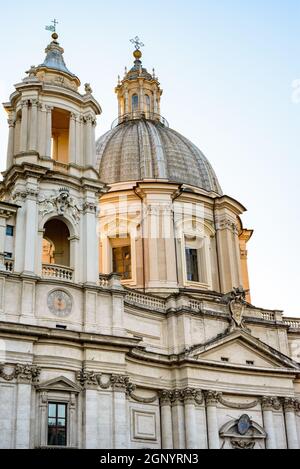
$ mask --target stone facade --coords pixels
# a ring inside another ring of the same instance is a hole
[[[287,319],[278,311],[265,311],[250,304],[246,245],[253,231],[244,229],[240,218],[245,208],[235,200],[199,186],[183,185],[167,179],[117,182],[108,187],[96,169],[95,121],[102,108],[93,97],[90,85],[85,85],[85,94],[78,93],[79,79],[67,69],[62,57],[63,51],[54,35],[43,65],[31,68],[26,79],[19,84],[5,107],[9,114],[9,138],[7,166],[1,186],[0,227],[0,448],[47,448],[55,446],[49,441],[49,426],[54,418],[49,409],[55,404],[66,409],[64,416],[58,415],[58,426],[65,431],[63,447],[96,449],[300,449],[300,319]],[[146,107],[145,90],[160,98],[161,92],[157,79],[135,62],[135,67],[117,88],[121,114],[128,114],[128,89],[133,94],[137,87]],[[120,241],[129,238],[131,250],[131,278],[125,279],[112,272],[112,239]],[[200,255],[199,279],[187,278],[185,242]],[[148,116],[139,109],[134,119],[147,119],[155,125],[165,125],[158,116],[159,102],[154,100]],[[54,51],[59,59],[54,69],[50,58]],[[141,54],[135,51],[135,59],[140,62]]]

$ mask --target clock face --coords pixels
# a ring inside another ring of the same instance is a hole
[[[60,318],[64,318],[69,316],[72,312],[72,306],[73,308],[72,300],[71,296],[66,292],[64,291],[56,290],[49,294],[48,299],[48,307],[51,313]]]

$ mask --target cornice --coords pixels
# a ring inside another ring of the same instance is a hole
[[[60,330],[38,326],[24,325],[20,324],[3,322],[1,320],[0,325],[0,333],[13,337],[17,336],[20,337],[30,337],[32,340],[37,341],[43,339],[60,342],[63,341],[66,343],[73,343],[86,346],[97,345],[112,347],[117,347],[121,348],[126,352],[140,344],[142,338],[135,338],[104,335],[94,333],[78,332],[67,330]]]

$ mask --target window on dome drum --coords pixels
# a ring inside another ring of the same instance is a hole
[[[48,408],[48,446],[67,446],[67,404],[55,403],[49,403]]]
[[[139,99],[138,94],[137,96],[136,94],[132,96],[132,112],[134,112],[138,111],[139,105]]]
[[[206,284],[208,282],[207,275],[206,257],[205,246],[205,240],[203,239],[191,236],[185,236],[185,251],[186,271],[187,281],[189,282]]]
[[[187,280],[193,282],[199,282],[198,261],[198,254],[196,249],[186,248],[186,254],[187,274]]]
[[[122,280],[131,280],[132,278],[131,252],[131,248],[130,244],[125,246],[117,247],[113,248],[113,269],[114,273],[117,273],[121,275]]]
[[[6,230],[6,236],[13,237],[14,235],[14,226],[7,225]]]
[[[70,112],[60,109],[55,108],[52,112],[52,130],[51,153],[51,158],[58,162],[65,164],[68,164],[69,160],[69,139],[70,117]]]

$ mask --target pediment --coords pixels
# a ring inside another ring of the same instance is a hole
[[[202,361],[216,362],[229,365],[250,366],[256,368],[287,369],[300,370],[299,365],[288,357],[240,329],[234,332],[203,345],[194,348],[191,356]],[[223,360],[228,358],[228,363]]]
[[[63,376],[59,377],[52,380],[41,384],[37,387],[38,390],[49,391],[49,390],[54,391],[71,392],[75,393],[79,393],[81,392],[81,388],[75,383],[74,383],[67,378]]]

